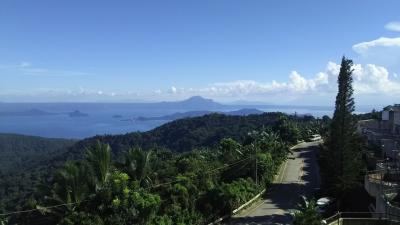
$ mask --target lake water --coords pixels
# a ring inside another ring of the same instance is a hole
[[[122,134],[137,131],[148,131],[169,121],[163,120],[141,121],[134,121],[133,118],[141,116],[150,117],[168,115],[177,112],[184,112],[190,110],[180,109],[174,109],[140,108],[133,104],[96,104],[92,103],[88,104],[82,103],[77,104],[51,103],[43,103],[39,104],[29,103],[20,103],[16,104],[10,103],[0,103],[0,112],[15,112],[28,111],[32,109],[37,109],[52,113],[58,113],[57,115],[15,116],[6,115],[0,116],[0,133],[14,133],[46,137],[72,138],[79,139],[96,135],[111,134]],[[279,111],[287,113],[311,114],[318,117],[325,115],[331,116],[332,111],[325,108],[278,107],[256,107],[260,110],[265,111]],[[70,117],[68,113],[77,110],[89,115],[85,117]],[[220,111],[236,110],[244,107],[230,106]],[[119,115],[123,118],[114,118],[115,115]]]

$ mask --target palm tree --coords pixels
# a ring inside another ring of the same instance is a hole
[[[132,178],[138,181],[142,185],[149,185],[151,182],[151,178],[149,177],[150,167],[150,159],[152,155],[152,151],[144,151],[139,148],[132,148],[127,151],[125,155],[125,160],[123,166],[123,170]]]
[[[321,225],[322,218],[320,214],[318,213],[317,208],[316,202],[313,200],[309,201],[305,200],[298,205],[298,209],[294,214],[294,219],[293,224],[296,225]]]
[[[85,164],[69,161],[55,173],[53,186],[42,185],[38,187],[40,192],[44,195],[44,202],[34,207],[41,212],[35,216],[46,221],[46,224],[53,224],[57,223],[68,213],[75,211],[89,196],[88,173],[87,167]],[[47,208],[41,204],[50,205],[58,205],[58,207]],[[44,218],[40,218],[42,214]]]
[[[95,146],[88,150],[86,155],[86,159],[89,165],[94,176],[95,182],[95,186],[96,190],[104,186],[108,179],[110,174],[111,164],[111,152],[110,147],[108,144],[104,144],[97,141],[95,145]]]
[[[84,200],[88,195],[87,174],[87,170],[84,165],[71,162],[67,162],[64,167],[55,174],[55,183],[53,189],[54,196],[64,203],[71,203],[80,202]]]

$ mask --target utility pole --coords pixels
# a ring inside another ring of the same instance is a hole
[[[257,186],[258,184],[258,176],[257,171],[258,173],[257,168],[257,149],[256,145],[253,144],[254,151],[255,163],[255,182]]]

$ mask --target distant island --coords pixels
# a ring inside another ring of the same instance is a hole
[[[67,113],[57,113],[49,112],[42,110],[34,108],[26,111],[0,111],[0,117],[4,117],[9,116],[13,117],[16,116],[28,116],[32,117],[41,116],[49,116],[66,114],[71,117],[85,117],[89,116],[89,114],[81,112],[82,111],[77,110]],[[123,116],[119,117],[120,118]]]
[[[71,117],[88,117],[89,115],[85,113],[80,112],[79,110],[76,110],[67,114]]]
[[[46,111],[41,110],[33,108],[27,111],[14,112],[10,111],[6,111],[0,112],[0,116],[42,116],[53,115],[57,115],[57,113],[46,112]]]
[[[136,118],[135,117],[136,121],[140,121],[161,120],[165,120],[170,121],[179,119],[195,117],[202,116],[215,113],[229,115],[240,116],[244,116],[254,114],[258,115],[264,113],[263,111],[257,109],[249,108],[245,108],[239,110],[226,112],[216,111],[191,111],[180,113],[180,112],[168,115],[156,117],[145,117],[141,116]]]
[[[116,114],[118,115],[114,115],[111,117],[117,119],[124,118],[122,117],[124,116],[120,115]]]

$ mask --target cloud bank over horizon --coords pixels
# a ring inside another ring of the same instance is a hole
[[[324,71],[318,72],[313,78],[308,78],[296,71],[292,71],[289,76],[287,82],[278,82],[274,80],[270,82],[259,82],[252,80],[241,80],[229,82],[211,84],[203,88],[183,88],[171,87],[171,90],[163,92],[164,94],[185,97],[193,95],[200,95],[216,99],[231,100],[239,99],[243,100],[262,101],[274,103],[301,103],[308,104],[315,102],[320,105],[327,104],[331,104],[337,92],[337,78],[341,65],[334,62],[328,62]],[[366,99],[372,97],[385,99],[389,102],[395,101],[396,98],[400,97],[400,77],[395,73],[391,73],[384,67],[373,64],[368,64],[364,65],[358,64],[354,64],[353,69],[353,87],[356,100],[360,100],[362,104],[372,103]]]
[[[30,90],[0,90],[0,101],[15,102],[98,102],[137,102],[172,101],[185,99],[197,95],[213,99],[217,101],[226,102],[242,100],[242,101],[261,102],[277,104],[314,105],[330,105],[334,104],[337,87],[337,77],[341,66],[336,62],[328,61],[324,70],[311,75],[302,73],[296,70],[292,70],[284,81],[273,80],[264,82],[249,79],[235,80],[224,82],[216,82],[198,87],[188,87],[176,85],[152,90],[134,90],[122,91],[115,87],[105,90],[80,86],[76,88],[59,88],[43,87]],[[353,67],[353,83],[355,98],[358,104],[392,104],[400,99],[400,36],[395,37],[380,37],[376,39],[357,43],[350,47],[362,59],[362,63],[355,63]],[[67,77],[80,76],[86,77],[91,75],[90,73],[78,71],[41,68],[36,67],[31,63],[24,60],[14,65],[0,65],[0,71],[16,71],[25,76]],[[400,32],[400,22],[394,21],[383,26],[388,30],[394,32]]]
[[[325,70],[317,73],[313,77],[308,78],[297,71],[291,71],[286,82],[280,82],[273,80],[269,82],[261,82],[253,80],[239,80],[228,82],[223,82],[213,83],[203,87],[194,88],[173,86],[164,90],[160,89],[148,91],[112,92],[102,90],[88,89],[81,87],[77,90],[61,89],[38,89],[33,93],[28,94],[22,91],[16,92],[0,93],[1,100],[14,99],[14,101],[71,101],[69,102],[102,101],[120,102],[127,101],[142,101],[181,100],[196,95],[198,95],[219,101],[226,102],[240,100],[264,102],[278,104],[300,104],[331,105],[334,101],[337,89],[337,78],[341,65],[331,61],[326,64]],[[361,105],[371,103],[368,99],[372,96],[384,99],[391,103],[400,97],[400,77],[395,73],[390,73],[385,67],[373,64],[354,64],[353,78],[354,80],[353,84],[356,100],[360,100]]]

